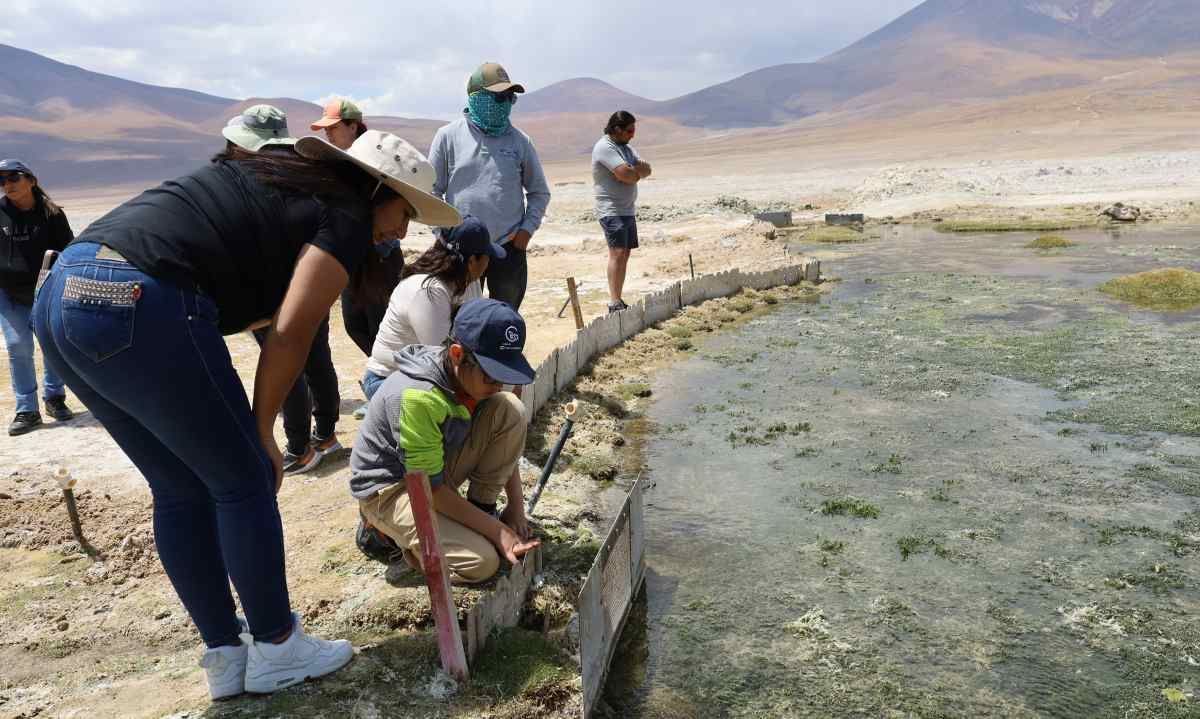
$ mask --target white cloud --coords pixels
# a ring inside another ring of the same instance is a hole
[[[365,112],[414,116],[453,117],[462,107],[467,75],[483,60],[497,60],[531,90],[574,76],[597,76],[633,93],[659,99],[680,95],[767,65],[815,59],[841,48],[918,4],[920,0],[843,0],[837,4],[780,0],[739,5],[733,16],[726,0],[669,0],[627,6],[570,0],[512,0],[502,4],[470,0],[425,4],[364,0],[340,4],[314,0],[188,3],[169,3],[147,0],[8,0],[5,25],[0,38],[56,59],[134,80],[182,87],[229,97],[288,96],[314,100],[340,94],[361,100]]]

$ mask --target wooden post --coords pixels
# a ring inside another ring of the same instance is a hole
[[[578,297],[576,283],[574,277],[569,277],[566,279],[569,296],[569,299],[574,315],[577,330],[582,330],[584,326],[582,313]]]
[[[424,472],[409,472],[405,478],[410,503],[421,547],[421,561],[430,595],[431,606],[437,632],[439,649],[443,670],[460,681],[468,680],[468,668],[449,579],[449,572],[440,545],[438,530],[428,477]]]
[[[84,538],[73,489],[76,483],[66,468],[59,467],[54,470],[53,475],[61,489],[73,534],[77,542],[86,551],[89,545]],[[49,257],[50,250],[46,253]]]
[[[693,258],[690,252],[688,256],[689,260],[689,265],[691,277],[693,281],[695,278],[695,272]]]

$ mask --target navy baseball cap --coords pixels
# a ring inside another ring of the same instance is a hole
[[[506,255],[506,250],[491,240],[490,233],[481,220],[471,215],[465,215],[459,225],[451,228],[439,228],[437,235],[439,243],[452,253],[460,253],[464,259],[477,255],[487,255],[495,259],[504,259]]]
[[[35,176],[28,166],[23,162],[17,159],[4,159],[0,161],[0,172],[17,172],[22,173],[31,177]]]
[[[528,385],[534,381],[535,372],[522,353],[526,337],[526,324],[519,314],[508,304],[497,300],[479,298],[469,301],[461,306],[454,321],[451,333],[454,341],[469,349],[475,356],[480,366],[489,377],[501,383],[515,385]]]

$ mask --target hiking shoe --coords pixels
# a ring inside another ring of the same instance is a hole
[[[24,434],[32,430],[41,425],[43,421],[40,413],[36,411],[31,412],[18,412],[13,420],[10,424],[8,431],[9,436],[16,436]]]
[[[323,458],[343,449],[343,447],[335,434],[323,439],[319,437],[314,433],[311,437],[311,447]]]
[[[207,649],[201,658],[200,666],[205,669],[211,699],[215,701],[239,695],[245,692],[245,679],[249,648],[242,637],[238,646],[225,646]]]
[[[629,308],[627,304],[622,301],[624,300],[618,300],[617,302],[608,304],[608,313],[611,314],[625,310]]]
[[[57,397],[45,398],[44,403],[46,411],[55,421],[62,422],[69,421],[74,418],[75,414],[66,404],[66,399],[64,395]]]
[[[389,564],[384,576],[386,582],[393,586],[404,586],[415,576],[423,577],[424,573],[416,556],[411,550],[404,549],[402,553],[402,558]]]
[[[307,679],[320,677],[331,673],[341,668],[351,661],[354,655],[353,646],[346,640],[326,640],[306,635],[297,616],[293,614],[294,625],[292,633],[284,642],[277,644],[256,641],[250,642],[245,677],[245,691],[253,693],[270,693],[302,682]]]
[[[324,457],[311,446],[306,449],[303,455],[298,455],[288,451],[284,452],[283,457],[283,471],[285,475],[290,475],[308,472],[316,468]]]

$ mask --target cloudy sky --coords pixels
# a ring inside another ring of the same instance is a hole
[[[6,0],[0,41],[90,69],[144,82],[183,87],[228,97],[290,96],[315,101],[338,94],[361,100],[367,113],[449,118],[461,108],[467,74],[483,60],[498,60],[530,90],[574,76],[598,77],[633,93],[663,100],[773,64],[817,59],[848,44],[920,4],[920,0],[748,0],[654,0],[638,3],[568,0],[510,0],[506,2],[381,0],[253,0],[249,2],[165,2],[161,0]]]

